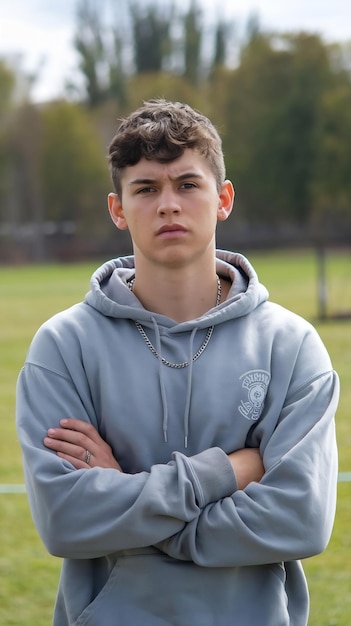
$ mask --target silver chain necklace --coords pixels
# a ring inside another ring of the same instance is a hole
[[[165,366],[176,369],[181,369],[189,366],[190,362],[188,361],[183,362],[179,363],[173,363],[169,361],[160,355],[159,355],[157,351],[151,342],[144,329],[139,322],[135,321],[134,323],[145,343],[155,357],[160,360]],[[204,340],[197,352],[193,355],[192,360],[194,362],[199,358],[206,348],[211,338],[214,329],[214,325],[208,328],[208,329]],[[220,305],[221,297],[221,284],[219,278],[217,274],[217,291],[216,306]],[[135,276],[127,282],[129,288],[133,293],[133,288],[135,279]]]

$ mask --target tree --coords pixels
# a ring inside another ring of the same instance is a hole
[[[0,62],[0,206],[5,206],[5,201],[9,191],[8,179],[9,177],[9,160],[7,151],[8,143],[7,141],[9,118],[11,111],[12,99],[15,81],[15,78],[13,74],[4,63]]]
[[[161,13],[157,4],[149,4],[142,9],[141,2],[132,2],[130,8],[132,23],[132,31],[133,35],[135,70],[137,74],[161,72],[165,67],[172,51],[172,43],[170,29],[172,21],[173,8],[171,4],[168,12],[163,8]]]
[[[12,71],[8,67],[5,63],[0,60],[0,130],[4,124],[4,117],[10,109],[12,99],[15,83],[15,77]]]
[[[58,223],[73,222],[76,226],[78,233],[98,234],[105,229],[104,212],[101,216],[101,206],[105,207],[105,200],[106,194],[109,189],[109,180],[107,164],[99,137],[95,132],[89,116],[80,106],[66,102],[56,102],[45,107],[42,112],[43,120],[43,125],[41,149],[41,174],[43,193],[43,201],[45,208],[45,219]]]
[[[14,241],[19,240],[24,244],[28,243],[32,250],[35,261],[42,261],[45,256],[45,245],[43,225],[45,218],[42,191],[42,183],[40,172],[42,125],[42,118],[39,109],[30,103],[26,103],[14,111],[8,131],[8,150],[9,166],[8,170],[9,182],[9,192],[6,204],[7,219],[11,226],[11,237]]]
[[[335,78],[333,86],[323,95],[321,117],[321,145],[318,153],[312,189],[313,205],[311,220],[316,240],[320,244],[332,237],[342,238],[348,243],[351,238],[351,181],[350,177],[351,165],[351,147],[349,139],[351,135],[351,112],[350,108],[351,94],[351,82],[349,73],[340,73]]]
[[[227,43],[232,27],[225,22],[220,20],[217,23],[215,27],[215,40],[213,60],[212,67],[212,71],[219,67],[223,67],[226,65],[227,55]]]
[[[255,31],[243,49],[239,67],[234,71],[227,87],[229,91],[227,109],[228,121],[227,126],[231,144],[225,143],[226,153],[230,152],[229,165],[238,183],[241,204],[248,218],[259,220],[307,222],[313,206],[312,187],[318,155],[321,145],[321,111],[323,95],[330,84],[331,72],[326,48],[317,36],[302,34],[276,37]]]
[[[291,203],[294,209],[296,219],[307,222],[313,208],[312,188],[318,157],[322,149],[322,111],[324,94],[331,88],[332,76],[327,48],[318,36],[302,33],[292,37],[287,37],[291,58],[291,85],[287,105],[286,118],[291,124],[290,140],[288,146],[286,166],[290,166],[290,188]]]
[[[112,52],[109,56],[108,63],[109,67],[108,74],[109,81],[108,98],[122,105],[126,103],[126,72],[124,68],[123,57],[123,38],[117,27],[112,27]]]
[[[120,3],[114,7],[113,16],[108,26],[104,23],[101,3],[97,0],[80,0],[77,10],[77,29],[74,44],[80,58],[80,69],[84,78],[88,104],[94,108],[111,97],[123,105],[125,101],[125,89],[127,77],[133,72],[138,74],[162,72],[169,63],[173,52],[172,46],[171,27],[175,15],[173,5],[169,5],[169,9],[160,11],[157,2],[143,4],[138,0],[126,0],[126,4]],[[131,49],[134,65],[126,61],[130,54]]]
[[[199,82],[201,75],[201,52],[202,30],[202,26],[201,22],[202,14],[197,2],[197,0],[191,0],[191,3],[187,13],[183,16],[184,48],[184,75],[191,83],[196,84]]]
[[[105,71],[106,53],[104,43],[104,29],[100,15],[99,7],[96,0],[80,0],[77,6],[77,29],[74,44],[76,49],[80,56],[80,68],[85,80],[88,102],[92,107],[97,105],[107,98],[108,86],[106,82]]]

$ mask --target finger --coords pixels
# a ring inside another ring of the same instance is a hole
[[[72,418],[65,418],[60,421],[60,426],[64,429],[69,429],[83,434],[96,443],[99,443],[102,439],[100,435],[96,429],[92,424],[87,422],[83,420]]]
[[[59,452],[56,455],[63,459],[69,461],[75,468],[76,469],[91,469],[92,467],[91,463],[93,457],[91,456],[89,464],[86,463],[80,459],[70,455]]]
[[[47,437],[44,440],[44,444],[51,449],[58,453],[64,454],[69,456],[73,458],[79,459],[85,462],[87,448],[64,441]]]
[[[73,444],[74,445],[79,446],[84,449],[89,449],[93,446],[94,448],[95,443],[86,435],[71,429],[57,428],[54,429],[50,428],[47,433],[48,437],[56,441],[61,441]]]

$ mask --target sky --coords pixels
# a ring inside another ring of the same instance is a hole
[[[33,87],[32,98],[39,102],[62,96],[66,80],[77,73],[78,58],[72,43],[76,25],[76,0],[0,0],[0,57],[15,58],[25,72],[38,74],[38,78]],[[261,27],[266,30],[298,32],[302,30],[318,33],[327,42],[351,41],[351,0],[263,0],[197,0],[204,10],[207,20],[216,19],[222,15],[227,19],[233,19],[238,32],[243,29],[250,15],[255,14],[259,17]],[[112,0],[115,6],[127,0]],[[185,8],[187,0],[182,0],[181,6]],[[103,7],[109,0],[100,0]],[[166,4],[170,0],[157,0]]]

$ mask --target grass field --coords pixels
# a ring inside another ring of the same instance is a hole
[[[82,299],[89,286],[89,276],[97,263],[86,264],[36,267],[0,268],[0,418],[1,430],[0,453],[0,484],[22,484],[23,480],[20,451],[16,437],[14,417],[15,405],[15,382],[30,340],[40,324],[53,314]],[[1,541],[0,564],[0,626],[50,626],[61,561],[47,554],[38,537],[32,523],[25,494],[17,493],[0,493],[0,531]],[[337,427],[340,461],[340,472],[351,472],[351,426],[348,421],[351,404],[351,319],[317,321],[316,266],[313,253],[307,252],[263,254],[250,255],[262,281],[269,288],[271,299],[306,317],[316,325],[330,353],[341,380],[342,390],[340,405],[337,417]],[[351,626],[351,482],[339,482],[337,515],[332,539],[325,553],[304,563],[311,594],[311,607],[310,626]],[[351,253],[330,254],[327,262],[329,298],[328,313],[333,314],[351,309]]]

